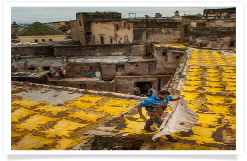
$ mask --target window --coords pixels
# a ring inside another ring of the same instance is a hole
[[[167,52],[162,52],[162,56],[167,56]]]
[[[121,43],[119,40],[119,45]]]
[[[79,26],[81,26],[81,20],[79,20]]]
[[[42,42],[45,42],[45,39],[42,39]]]
[[[111,36],[110,38],[110,42],[112,45],[113,41],[113,38]]]
[[[87,32],[87,35],[91,35],[91,32]]]
[[[179,59],[180,57],[181,56],[176,56],[176,59]]]
[[[126,22],[124,22],[124,27],[126,27]]]
[[[166,57],[165,58],[165,61],[168,61],[168,56],[167,52],[162,52],[162,56]]]
[[[49,39],[49,41],[52,41],[52,39]]]
[[[229,47],[234,47],[235,45],[235,41],[230,41],[230,43]]]
[[[116,24],[115,27],[115,28],[118,32],[119,29],[118,24]]]
[[[130,30],[130,25],[128,25],[128,30]]]
[[[91,65],[90,68],[91,71],[93,69]]]
[[[136,64],[134,65],[137,67],[140,65]]]
[[[207,47],[207,45],[205,44],[200,44],[200,47]]]
[[[95,41],[95,37],[93,37],[93,41]]]
[[[34,39],[34,42],[38,42],[38,39]]]

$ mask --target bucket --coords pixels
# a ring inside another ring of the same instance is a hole
[[[101,77],[101,72],[97,71],[98,72],[95,72],[96,77]]]

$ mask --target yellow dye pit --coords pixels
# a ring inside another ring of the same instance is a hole
[[[65,150],[71,148],[89,137],[79,138],[75,138],[81,136],[76,134],[83,131],[87,131],[88,127],[93,127],[98,124],[98,119],[103,118],[107,115],[113,116],[117,116],[126,111],[130,110],[133,106],[138,105],[132,101],[128,101],[117,99],[105,97],[97,97],[90,95],[85,95],[77,99],[65,103],[65,106],[55,106],[51,104],[45,104],[45,102],[40,102],[29,100],[16,100],[12,101],[12,111],[11,115],[12,119],[12,127],[11,138],[22,137],[21,140],[14,139],[16,143],[12,147],[13,150],[49,149],[52,150]],[[28,134],[31,132],[36,135]],[[82,122],[77,119],[83,120]],[[90,111],[87,110],[90,108]],[[63,112],[63,114],[59,113]]]
[[[194,126],[192,130],[194,134],[189,137],[181,137],[180,134],[177,134],[177,138],[192,140],[196,140],[198,144],[212,143],[223,144],[223,142],[219,142],[215,141],[212,135],[217,129],[226,125],[227,128],[236,129],[236,118],[233,107],[236,106],[236,98],[231,96],[233,95],[236,96],[236,56],[225,56],[220,53],[216,51],[198,50],[194,50],[191,54],[188,61],[188,65],[186,71],[189,73],[186,76],[185,84],[182,87],[182,91],[180,91],[180,94],[185,95],[184,99],[189,103],[188,106],[191,109],[199,112],[198,125]],[[187,89],[195,89],[195,84],[203,88],[203,94],[201,90],[195,90],[191,92]],[[198,78],[196,74],[197,72],[200,73],[200,81],[198,81],[203,83],[197,83]],[[218,121],[220,120],[226,120],[224,121]],[[200,103],[193,103],[198,102]]]

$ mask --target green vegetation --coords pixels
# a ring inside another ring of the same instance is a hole
[[[181,73],[183,72],[179,72],[178,75],[179,78],[185,78],[186,76]]]
[[[168,21],[178,21],[178,20],[173,18],[169,18]]]
[[[95,140],[92,144],[93,147],[98,146],[108,147],[112,145],[112,142],[110,140],[104,139],[106,140]]]
[[[188,47],[184,47],[183,50],[184,51],[188,50]]]

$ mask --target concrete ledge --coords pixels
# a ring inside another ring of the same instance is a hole
[[[11,84],[16,85],[24,86],[37,87],[47,88],[54,89],[59,89],[69,91],[73,91],[78,93],[87,94],[93,94],[106,96],[118,98],[131,99],[140,101],[144,101],[147,97],[143,97],[132,95],[131,95],[120,93],[105,91],[97,91],[85,89],[74,88],[70,87],[59,86],[49,85],[33,83],[27,82],[11,81]]]

